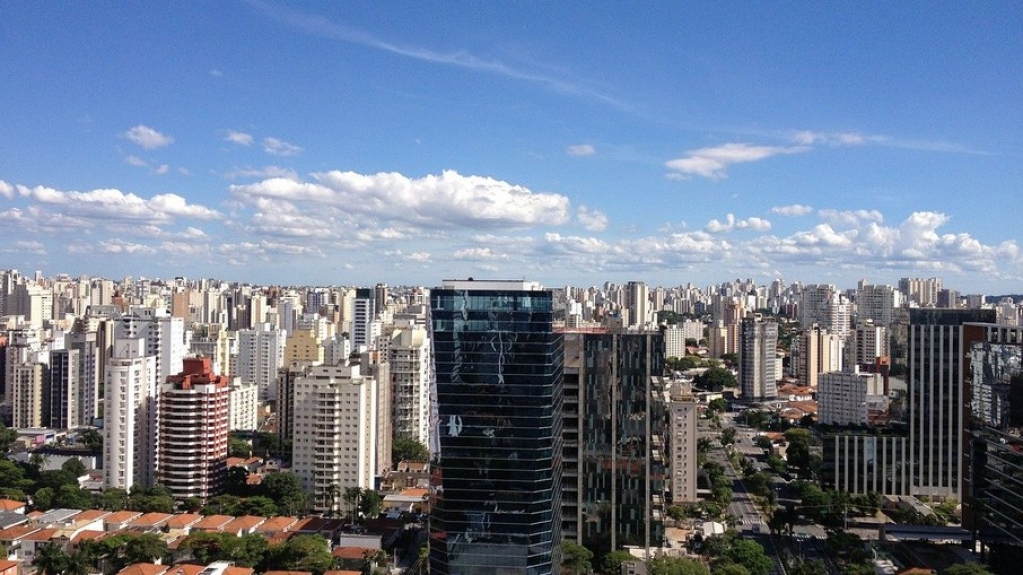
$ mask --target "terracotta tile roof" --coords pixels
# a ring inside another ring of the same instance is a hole
[[[181,564],[173,567],[164,574],[167,575],[197,575],[202,572],[206,567],[202,565]]]
[[[177,514],[168,520],[166,524],[170,529],[184,529],[184,528],[194,524],[203,519],[202,515],[196,514],[185,513],[183,514]]]
[[[86,540],[94,540],[99,539],[108,534],[104,531],[94,530],[84,530],[79,532],[72,537],[71,541],[75,543]]]
[[[20,525],[12,527],[6,529],[0,530],[0,541],[13,541],[22,539],[27,535],[36,531],[39,527],[23,525]]]
[[[109,511],[101,510],[85,510],[74,518],[75,523],[88,523],[105,517],[111,514]]]
[[[239,457],[227,457],[226,464],[228,468],[244,464],[245,460]]]
[[[312,575],[312,572],[307,571],[277,570],[273,570],[264,572],[263,575]]]
[[[428,495],[429,491],[428,489],[414,488],[408,488],[400,492],[399,495],[409,497],[424,497]]]
[[[275,545],[280,544],[288,540],[294,536],[298,534],[293,531],[282,531],[270,535],[267,539],[269,545]]]
[[[167,566],[148,563],[139,563],[126,567],[117,573],[117,575],[161,575],[167,570]]]
[[[247,515],[235,519],[221,528],[226,532],[237,532],[241,530],[248,531],[268,520],[264,517]]]
[[[376,549],[359,547],[337,547],[331,553],[332,557],[336,558],[353,560],[358,559],[363,559],[367,552],[371,552],[376,551]]]
[[[268,519],[263,523],[254,528],[256,533],[267,533],[278,532],[288,530],[300,520],[296,517],[284,516],[276,516]]]
[[[224,575],[252,575],[254,572],[254,570],[250,568],[240,567],[229,567],[224,571]]]
[[[108,524],[117,524],[126,523],[142,515],[142,512],[132,511],[119,511],[110,514],[104,518],[104,522]]]
[[[4,559],[0,561],[0,572],[2,572],[13,568],[17,568],[20,564],[20,562],[11,560]]]
[[[14,511],[15,509],[24,508],[26,507],[26,503],[24,502],[8,499],[0,499],[0,510],[10,511]]]
[[[191,526],[193,530],[211,530],[220,531],[224,525],[236,519],[232,516],[222,515],[212,515],[208,516]]]
[[[348,570],[329,570],[325,571],[323,575],[362,575],[362,571]]]
[[[156,527],[166,522],[171,518],[175,516],[171,515],[173,514],[152,512],[150,513],[146,513],[136,518],[129,523],[129,527]]]
[[[55,535],[58,533],[59,529],[55,528],[49,528],[47,529],[40,529],[22,538],[23,541],[49,541]]]

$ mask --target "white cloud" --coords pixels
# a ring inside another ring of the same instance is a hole
[[[299,179],[297,173],[293,170],[289,168],[273,165],[269,165],[261,168],[243,167],[237,167],[224,174],[224,177],[232,180],[242,178],[285,178],[295,180]]]
[[[743,230],[747,229],[755,231],[766,231],[770,229],[771,225],[769,221],[758,217],[752,217],[738,221],[732,213],[727,213],[724,223],[714,218],[703,229],[708,233],[714,234],[728,232],[738,229]]]
[[[791,217],[803,216],[810,213],[814,210],[811,206],[799,204],[791,204],[793,205],[771,207],[770,213]]]
[[[123,136],[144,149],[156,149],[170,145],[175,140],[170,136],[166,135],[150,127],[140,124],[129,129]]]
[[[178,167],[177,170],[180,174],[187,176],[191,176],[191,171],[184,167]]]
[[[218,77],[218,78],[223,76],[223,72],[218,69],[210,69],[208,72],[210,76],[214,77]]]
[[[430,259],[430,254],[426,252],[415,252],[407,255],[406,259],[410,261],[421,262],[428,262]]]
[[[14,187],[6,182],[0,179],[0,196],[2,196],[9,199],[13,199],[14,195]]]
[[[482,176],[464,176],[449,170],[438,174],[413,179],[398,173],[380,173],[369,175],[337,171],[313,174],[316,183],[303,182],[282,178],[271,178],[258,183],[230,186],[232,195],[247,204],[255,204],[262,198],[322,205],[307,208],[313,211],[322,210],[324,205],[364,216],[431,227],[452,228],[491,228],[566,224],[569,219],[570,201],[562,195],[534,192],[524,187]]]
[[[213,219],[221,216],[217,211],[200,205],[188,203],[185,198],[172,193],[156,195],[147,200],[130,193],[126,194],[117,189],[99,189],[87,192],[69,191],[67,192],[41,186],[30,188],[19,184],[17,188],[20,195],[47,206],[59,207],[65,215],[108,220],[117,220],[168,221],[176,217],[203,219]]]
[[[254,140],[253,136],[247,133],[230,130],[228,130],[224,140],[238,145],[247,146],[251,146]]]
[[[151,246],[130,242],[123,241],[118,239],[101,241],[91,245],[77,242],[67,246],[67,252],[74,254],[92,254],[96,253],[107,254],[154,254],[158,251]]]
[[[804,146],[789,147],[767,146],[757,146],[744,143],[729,143],[718,146],[698,149],[688,151],[684,157],[668,161],[665,165],[673,171],[668,174],[669,179],[687,179],[693,176],[699,176],[715,180],[726,178],[728,167],[734,164],[758,161],[775,155],[807,152],[811,148]]]
[[[838,132],[834,133],[824,132],[818,132],[805,130],[796,132],[792,136],[792,140],[796,143],[802,145],[808,145],[823,144],[833,146],[850,146],[861,145],[871,142],[883,141],[885,138],[881,136],[869,136],[856,132]]]
[[[596,150],[594,146],[589,144],[578,144],[569,146],[566,151],[568,155],[577,156],[590,156],[595,154]]]
[[[126,163],[132,166],[139,167],[145,167],[149,164],[144,160],[134,155],[130,155],[125,158],[125,163]]]
[[[168,164],[163,164],[154,169],[154,173],[158,175],[164,175],[168,173],[170,168]]]
[[[270,137],[266,137],[262,141],[264,151],[269,154],[284,157],[297,155],[303,151],[302,147],[298,146],[276,138]]]
[[[841,211],[833,209],[822,209],[817,212],[819,217],[834,224],[852,226],[861,226],[863,223],[872,222],[882,223],[884,219],[882,214],[876,210],[849,210]]]
[[[579,206],[577,213],[577,219],[584,228],[591,231],[602,231],[606,229],[608,224],[608,218],[603,212],[590,209],[585,206]]]
[[[452,257],[459,260],[481,261],[507,259],[507,255],[498,253],[487,247],[471,247],[455,251],[452,255]]]

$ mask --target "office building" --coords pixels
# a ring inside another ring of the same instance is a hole
[[[664,428],[667,404],[662,376],[665,364],[663,335],[658,332],[635,332],[575,333],[565,332],[565,371],[563,425],[562,531],[565,539],[596,547],[616,548],[627,543],[647,548],[659,546],[663,538],[663,521],[666,468]]]
[[[81,385],[81,379],[80,354],[78,350],[61,349],[49,353],[50,363],[48,373],[46,377],[47,381],[48,405],[46,425],[51,428],[60,429],[67,429],[81,425],[81,418],[79,414]]]
[[[936,309],[910,309],[908,349],[908,407],[911,472],[911,495],[962,500],[961,477],[961,457],[963,453],[964,372],[965,340],[977,340],[979,327],[964,328],[965,323],[994,323],[994,310]]]
[[[908,438],[904,434],[894,433],[868,433],[862,430],[846,430],[833,433],[826,433],[822,439],[823,453],[821,471],[821,485],[825,488],[851,494],[910,495],[910,471]]]
[[[222,492],[226,481],[230,408],[229,377],[213,374],[211,358],[186,358],[182,373],[169,377],[162,387],[158,404],[159,424],[157,459],[157,482],[168,489],[177,501],[189,498],[197,498],[203,503]]]
[[[885,394],[883,375],[876,373],[862,373],[855,366],[851,372],[833,372],[821,374],[818,395],[819,410],[818,415],[819,423],[824,425],[865,426],[872,422],[871,413],[876,417],[887,412],[887,398]]]
[[[430,292],[432,338],[434,342],[436,416],[430,450],[434,457],[430,538],[430,570],[437,575],[553,574],[560,569],[563,351],[562,335],[553,331],[553,293],[534,282],[453,280]]]
[[[980,542],[988,553],[988,563],[994,573],[1010,573],[1017,569],[1023,559],[1023,440],[1020,433],[1023,423],[1023,327],[985,324],[966,324],[966,389],[969,412],[965,451],[963,527],[970,530],[975,540]]]

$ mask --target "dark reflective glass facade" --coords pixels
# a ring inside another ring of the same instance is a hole
[[[967,443],[963,526],[970,529],[990,553],[989,562],[994,572],[1013,572],[1023,560],[1023,411],[1023,327],[988,326],[968,326],[978,332],[968,343],[967,400],[969,411],[967,415]]]
[[[431,323],[434,348],[436,420],[432,430],[435,458],[433,503],[430,524],[430,573],[459,575],[552,574],[560,565],[563,348],[562,336],[553,332],[552,296],[549,291],[440,288],[431,291]]]

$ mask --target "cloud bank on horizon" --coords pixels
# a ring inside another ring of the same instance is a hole
[[[490,6],[487,17],[456,4],[381,16],[380,8],[341,4],[313,8],[255,2],[207,7],[144,5],[100,17],[87,5],[62,6],[63,31],[46,25],[56,8],[29,4],[9,6],[0,25],[0,75],[21,79],[0,92],[0,229],[6,234],[0,266],[102,275],[205,276],[261,283],[433,284],[445,276],[531,277],[550,284],[582,284],[639,279],[653,284],[714,283],[743,276],[853,285],[860,278],[887,284],[909,276],[938,276],[962,292],[1018,293],[1023,277],[1018,218],[1023,122],[1015,96],[1023,92],[1023,63],[1009,46],[1023,24],[1023,14],[999,5],[979,7],[951,43],[942,31],[962,17],[951,7],[927,12],[895,4],[869,14],[840,8],[813,14],[754,5],[735,10],[655,4],[642,13],[622,7],[582,14],[562,4],[524,11],[513,5]],[[897,20],[908,33],[897,37],[874,33]],[[186,32],[206,47],[201,53],[176,40]],[[620,38],[601,31],[632,30]]]

